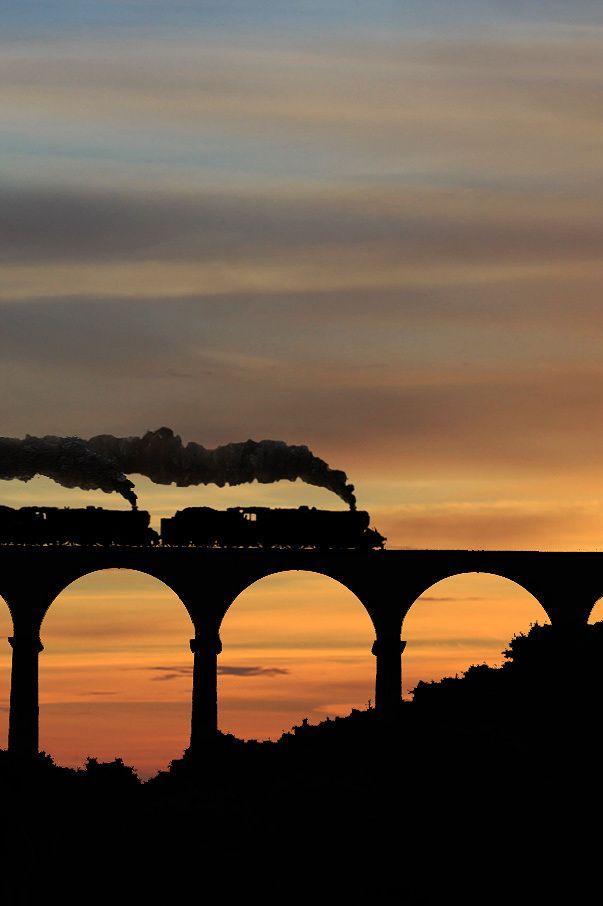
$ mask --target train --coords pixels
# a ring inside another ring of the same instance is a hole
[[[344,549],[375,549],[384,547],[385,538],[370,526],[370,517],[367,511],[329,511],[302,506],[295,509],[274,509],[266,507],[233,507],[221,511],[206,507],[190,507],[179,511],[172,517],[161,519],[161,542],[168,545],[192,545],[206,547]]]
[[[15,509],[0,505],[0,544],[31,544],[35,545],[58,544],[93,545],[151,545],[159,542],[159,535],[150,526],[150,513],[138,510],[106,510],[100,507],[89,506],[84,508],[26,507]]]
[[[26,507],[18,509],[0,505],[0,544],[55,545],[190,546],[208,548],[312,549],[317,550],[337,549],[374,550],[383,549],[386,539],[370,525],[370,517],[367,511],[330,511],[304,506],[294,509],[274,509],[266,507],[233,507],[220,511],[209,507],[188,507],[162,519],[160,534],[150,527],[150,513],[141,510],[119,511],[90,506],[85,508]]]

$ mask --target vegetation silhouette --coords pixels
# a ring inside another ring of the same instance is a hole
[[[0,752],[0,793],[12,819],[5,827],[4,847],[15,866],[25,861],[36,870],[10,872],[13,902],[43,902],[54,887],[64,902],[81,902],[84,884],[87,902],[158,902],[181,895],[207,895],[210,883],[220,879],[229,899],[266,897],[270,889],[292,898],[298,882],[305,884],[305,897],[336,898],[361,895],[420,903],[460,894],[465,901],[498,902],[497,886],[519,860],[532,878],[522,880],[522,893],[541,897],[568,878],[575,898],[588,872],[588,853],[595,850],[587,819],[601,813],[601,784],[594,768],[601,747],[600,714],[603,679],[603,622],[562,634],[549,625],[537,625],[510,641],[502,667],[472,666],[461,676],[417,685],[412,702],[401,702],[398,714],[386,720],[371,708],[312,726],[305,720],[275,742],[244,741],[221,733],[194,758],[189,751],[145,783],[120,759],[104,764],[91,757],[79,771],[60,767],[45,753],[27,763]],[[68,876],[56,876],[68,853]],[[580,875],[569,870],[580,860]]]

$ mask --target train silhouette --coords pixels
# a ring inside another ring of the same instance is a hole
[[[135,545],[190,546],[212,548],[350,549],[365,550],[383,549],[386,539],[375,529],[370,527],[370,517],[367,511],[329,511],[303,506],[296,509],[273,509],[266,507],[233,507],[220,511],[209,507],[189,507],[161,520],[160,534],[150,527],[150,513],[138,510],[122,511],[90,506],[85,508],[26,507],[18,509],[0,505],[0,544],[55,545]]]

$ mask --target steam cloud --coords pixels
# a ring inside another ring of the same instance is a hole
[[[336,494],[354,510],[356,505],[353,485],[349,484],[345,472],[331,469],[326,462],[314,456],[306,446],[287,444],[281,441],[266,440],[227,444],[211,451],[194,442],[183,445],[180,437],[168,428],[160,428],[141,437],[116,438],[110,435],[99,435],[89,439],[48,437],[38,438],[28,436],[23,440],[0,437],[0,478],[30,480],[35,474],[46,475],[66,487],[117,491],[136,507],[133,484],[125,475],[135,473],[145,475],[158,484],[175,484],[181,487],[204,484],[235,485],[257,481],[261,483],[300,479],[308,484],[324,488]]]
[[[28,481],[36,475],[43,475],[68,488],[77,487],[88,490],[101,490],[107,492],[118,492],[135,507],[137,498],[133,490],[134,485],[115,464],[93,451],[85,441],[72,437],[64,438],[48,436],[41,438],[28,436],[24,439],[0,438],[0,478],[4,480],[15,479]]]

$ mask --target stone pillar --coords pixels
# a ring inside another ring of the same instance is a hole
[[[401,702],[402,682],[401,655],[407,643],[400,640],[399,630],[395,632],[380,633],[372,646],[372,652],[376,658],[376,677],[375,706],[377,711],[384,715],[392,715],[396,713]]]
[[[194,639],[190,639],[190,646],[194,656],[193,673],[192,704],[190,749],[193,754],[203,742],[216,737],[218,726],[217,686],[217,659],[223,647],[217,631],[211,632],[207,631],[196,635]]]
[[[30,757],[38,754],[39,726],[38,676],[38,657],[43,648],[38,632],[25,632],[21,629],[8,639],[12,649],[12,659],[8,747],[11,752],[22,757]]]

